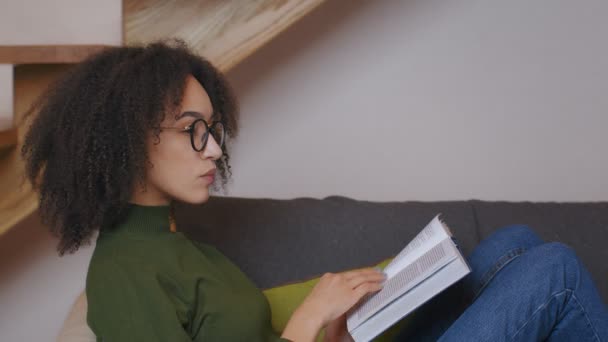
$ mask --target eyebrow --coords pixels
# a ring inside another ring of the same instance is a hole
[[[193,111],[185,111],[175,117],[176,121],[177,121],[187,116],[192,117],[198,119],[205,119],[203,114],[199,112]],[[218,113],[212,112],[210,117],[210,121],[214,121],[212,120],[219,115],[216,114]]]

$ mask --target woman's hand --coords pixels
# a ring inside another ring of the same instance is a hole
[[[382,272],[374,268],[366,268],[338,273],[325,273],[303,302],[295,311],[286,326],[282,336],[293,341],[314,341],[320,330],[331,322],[342,316],[366,295],[378,291],[382,288],[385,277]],[[329,329],[335,332],[339,330],[337,322]]]
[[[298,309],[307,312],[311,315],[319,317],[323,326],[340,317],[361,300],[366,295],[380,290],[385,277],[382,272],[374,268],[365,268],[339,273],[327,273],[322,276],[317,284],[303,302]]]

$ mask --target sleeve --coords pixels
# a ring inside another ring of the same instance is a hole
[[[87,276],[86,287],[88,304],[87,323],[96,335],[98,341],[110,342],[145,341],[151,342],[158,341],[191,342],[192,340],[186,330],[189,325],[189,312],[188,307],[179,291],[180,287],[173,279],[145,270],[124,268],[115,263],[108,263],[89,271]]]

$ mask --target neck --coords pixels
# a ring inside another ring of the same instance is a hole
[[[132,198],[128,203],[131,205],[147,207],[152,207],[167,206],[171,205],[171,201],[157,199],[159,200],[147,199],[136,199]]]
[[[108,232],[119,232],[140,234],[149,233],[170,233],[176,231],[175,225],[175,221],[173,218],[172,206],[168,204],[152,205],[142,205],[138,203],[129,202],[128,214],[124,220],[113,229]]]
[[[129,203],[135,204],[141,206],[159,206],[168,205],[171,203],[171,199],[164,194],[155,187],[149,184],[147,184],[145,188],[139,188],[135,191],[133,191]]]

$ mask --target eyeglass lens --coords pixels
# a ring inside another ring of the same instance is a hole
[[[207,126],[204,121],[197,121],[193,129],[193,140],[196,150],[202,151],[208,141]],[[215,122],[210,130],[210,131],[216,143],[221,147],[223,147],[225,136],[224,125],[220,122]]]

